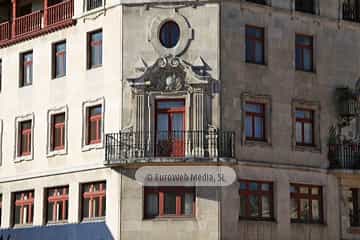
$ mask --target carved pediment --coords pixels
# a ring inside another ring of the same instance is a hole
[[[205,85],[209,83],[210,78],[208,74],[199,75],[196,70],[195,72],[195,67],[177,57],[169,56],[165,56],[167,57],[162,57],[156,60],[155,63],[150,66],[141,58],[135,66],[135,74],[131,77],[127,79],[131,87],[143,89],[147,91],[176,91],[187,90],[193,86],[191,85]]]

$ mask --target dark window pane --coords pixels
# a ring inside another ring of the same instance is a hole
[[[166,194],[165,192],[164,209],[164,213],[169,215],[176,214],[176,193],[174,192],[167,192]]]
[[[250,207],[250,216],[253,217],[258,217],[259,215],[259,197],[256,195],[250,195],[249,199]]]
[[[90,11],[91,10],[102,6],[102,0],[86,0],[87,2],[87,11]]]
[[[177,23],[176,23],[172,21],[167,21],[169,22],[164,23],[160,30],[160,41],[164,47],[168,48],[172,48],[176,46],[180,38],[180,29]]]

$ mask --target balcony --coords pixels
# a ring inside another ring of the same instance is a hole
[[[16,9],[13,12],[13,17],[8,21],[0,23],[0,47],[6,46],[15,43],[35,37],[42,34],[51,32],[68,26],[74,24],[74,20],[72,19],[74,12],[74,5],[73,0],[57,1],[52,5],[47,6],[47,0],[45,2],[43,10],[32,11],[29,13],[19,16],[16,15],[17,12],[16,4],[13,3],[12,9]]]
[[[235,133],[231,132],[217,131],[167,131],[154,133],[148,132],[135,132],[131,131],[127,132],[112,133],[106,135],[106,155],[105,157],[106,165],[124,165],[133,164],[156,163],[233,163],[235,160]]]
[[[329,149],[328,158],[330,162],[330,168],[333,169],[360,169],[360,144],[358,143],[342,143],[340,144],[331,144],[329,145]]]
[[[358,0],[345,0],[343,4],[343,19],[348,21],[359,22],[360,22],[360,4]]]

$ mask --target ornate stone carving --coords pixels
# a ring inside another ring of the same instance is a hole
[[[143,64],[143,66],[139,66],[139,62],[135,68],[135,76],[128,78],[129,83],[132,88],[136,89],[142,89],[145,91],[161,91],[165,92],[178,91],[192,91],[193,85],[205,87],[209,84],[210,78],[209,74],[199,74],[195,71],[192,66],[179,58],[171,55],[159,58],[152,66],[148,66],[145,61],[141,58],[140,64]]]

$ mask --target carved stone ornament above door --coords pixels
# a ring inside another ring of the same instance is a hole
[[[178,91],[191,91],[195,88],[204,88],[210,83],[211,77],[207,74],[199,74],[195,71],[193,66],[179,58],[169,55],[169,56],[158,58],[152,66],[148,66],[144,60],[140,57],[140,63],[135,68],[135,74],[132,76],[127,78],[130,86],[134,89],[142,90],[146,92],[151,91],[167,92]]]

